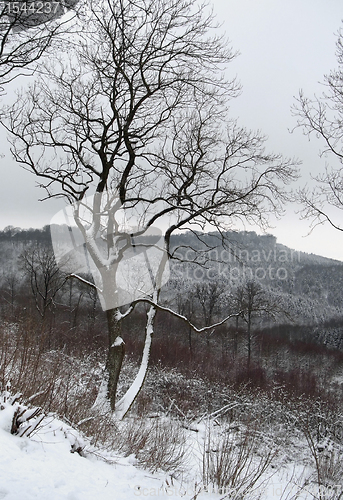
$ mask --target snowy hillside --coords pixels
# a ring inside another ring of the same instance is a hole
[[[142,391],[125,419],[119,422],[103,407],[94,409],[106,364],[107,326],[95,292],[81,282],[66,281],[57,271],[49,248],[10,238],[0,244],[0,262],[8,262],[1,277],[0,306],[2,321],[0,328],[0,500],[94,500],[148,498],[183,498],[187,500],[319,500],[343,500],[343,423],[342,392],[343,386],[342,267],[340,263],[325,262],[315,256],[301,256],[301,262],[284,259],[287,251],[270,238],[247,234],[239,257],[246,256],[255,272],[262,261],[268,266],[280,261],[290,278],[274,288],[261,286],[258,290],[275,316],[275,325],[257,308],[249,329],[243,316],[204,335],[198,335],[182,322],[164,311],[158,312],[148,371]],[[207,313],[214,319],[227,313],[239,291],[238,284],[202,282],[178,280],[176,274],[164,292],[167,305],[190,317],[197,326],[205,323]],[[122,322],[126,353],[119,381],[118,396],[124,395],[136,376],[143,349],[145,317],[143,307]],[[282,308],[293,323],[280,324],[277,315]],[[45,277],[53,278],[45,290]],[[311,323],[301,323],[311,317]]]
[[[206,421],[199,420],[186,430],[187,466],[181,473],[145,470],[138,466],[136,457],[132,454],[125,457],[114,450],[110,452],[104,448],[94,446],[74,428],[52,415],[45,416],[34,429],[35,419],[24,421],[20,424],[16,434],[11,434],[16,416],[23,412],[33,413],[24,405],[19,405],[5,390],[0,400],[0,498],[8,500],[95,500],[123,500],[137,498],[183,498],[187,500],[205,499],[209,500],[240,499],[283,500],[296,498],[309,500],[319,498],[314,469],[310,464],[305,440],[291,435],[278,440],[272,435],[262,435],[256,440],[257,432],[252,439],[250,431],[241,433],[236,425],[229,427],[219,424],[220,418],[229,409],[224,407],[220,411],[212,413]],[[321,498],[336,500],[341,498],[343,484],[321,487]],[[27,430],[33,428],[28,438]],[[174,423],[169,418],[169,426]]]
[[[182,487],[177,483],[173,486],[167,475],[150,473],[134,466],[135,460],[132,456],[126,458],[110,454],[96,449],[82,439],[76,430],[52,416],[45,418],[40,427],[31,437],[19,437],[9,433],[13,416],[13,406],[7,406],[0,414],[0,498],[8,500],[29,500],[33,499],[66,500],[124,500],[134,498],[141,495],[145,497],[155,491],[163,495],[169,489],[176,498],[183,496],[177,492]],[[81,455],[76,451],[72,453],[72,449],[83,447]]]

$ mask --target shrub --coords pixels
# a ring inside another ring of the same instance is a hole
[[[242,429],[236,429],[234,433],[227,432],[220,435],[214,435],[210,427],[208,428],[203,453],[202,473],[204,486],[208,488],[211,486],[221,493],[229,494],[229,498],[235,499],[252,498],[254,491],[259,486],[263,476],[271,465],[275,457],[277,452],[266,448],[262,451],[263,446],[261,441],[258,437],[256,430],[250,423]]]

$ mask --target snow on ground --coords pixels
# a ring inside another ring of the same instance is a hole
[[[5,404],[0,412],[0,499],[11,500],[129,500],[137,498],[182,498],[186,500],[214,500],[234,498],[226,494],[216,492],[212,489],[206,492],[196,485],[194,479],[186,483],[186,479],[177,481],[170,476],[161,472],[153,474],[138,467],[134,456],[125,457],[94,448],[78,431],[52,415],[47,415],[30,437],[20,437],[10,433],[13,415],[17,405]],[[288,468],[277,468],[274,473],[269,470],[262,487],[244,498],[248,500],[259,498],[266,500],[289,500],[297,490],[294,486],[302,476],[301,467],[290,463]],[[189,442],[191,448],[200,452],[206,427],[202,424],[198,426],[198,432],[190,431]],[[305,491],[295,498],[302,499],[314,498]],[[80,455],[76,449],[82,450]]]
[[[135,466],[134,456],[125,457],[112,455],[89,446],[76,430],[52,416],[45,417],[37,431],[29,438],[12,435],[10,431],[14,410],[13,406],[9,405],[0,412],[0,500],[29,500],[33,499],[44,500],[125,500],[137,498],[180,498],[189,499],[194,497],[194,489],[174,480],[169,476],[162,473],[153,474]],[[71,449],[79,446],[84,447],[85,457],[76,452],[72,453]],[[205,495],[208,500],[221,498],[218,494]]]
[[[12,408],[9,407],[0,412],[0,499],[13,500],[29,500],[33,499],[46,500],[124,500],[152,496],[160,491],[160,497],[168,488],[168,478],[161,474],[153,474],[135,467],[133,457],[107,457],[99,451],[98,458],[95,450],[82,457],[77,452],[71,453],[71,446],[83,441],[75,430],[53,417],[46,417],[38,431],[29,438],[11,435],[9,431],[13,414]],[[177,484],[174,489],[170,483],[169,489],[173,488],[173,497],[180,497]],[[105,463],[105,459],[112,463]]]

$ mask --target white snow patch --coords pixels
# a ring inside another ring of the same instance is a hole
[[[130,456],[126,458],[109,454],[93,448],[84,440],[76,430],[52,416],[45,417],[44,423],[36,433],[30,438],[21,438],[8,432],[11,419],[10,407],[0,411],[1,420],[0,431],[0,499],[11,500],[29,500],[33,499],[66,500],[127,500],[142,496],[158,495],[168,497],[168,480],[164,474],[153,474],[135,467],[135,456]],[[182,493],[180,484],[172,490],[174,498],[180,498]],[[71,452],[73,445],[76,449],[79,445],[84,451],[85,457],[81,456],[76,452]]]
[[[117,336],[113,344],[112,343],[112,347],[117,347],[126,343],[124,341],[120,336]]]

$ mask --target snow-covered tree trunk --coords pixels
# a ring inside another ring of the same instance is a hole
[[[116,406],[115,411],[117,418],[122,419],[129,410],[137,397],[144,383],[147,373],[150,354],[152,338],[154,330],[154,320],[156,313],[156,308],[151,305],[148,311],[147,316],[146,330],[144,347],[140,367],[135,379],[123,397],[118,402]]]
[[[107,315],[109,343],[106,367],[107,377],[107,397],[110,403],[111,410],[115,411],[117,387],[122,364],[125,352],[125,345],[123,340],[121,337],[121,324],[117,317],[118,309],[108,309]]]

